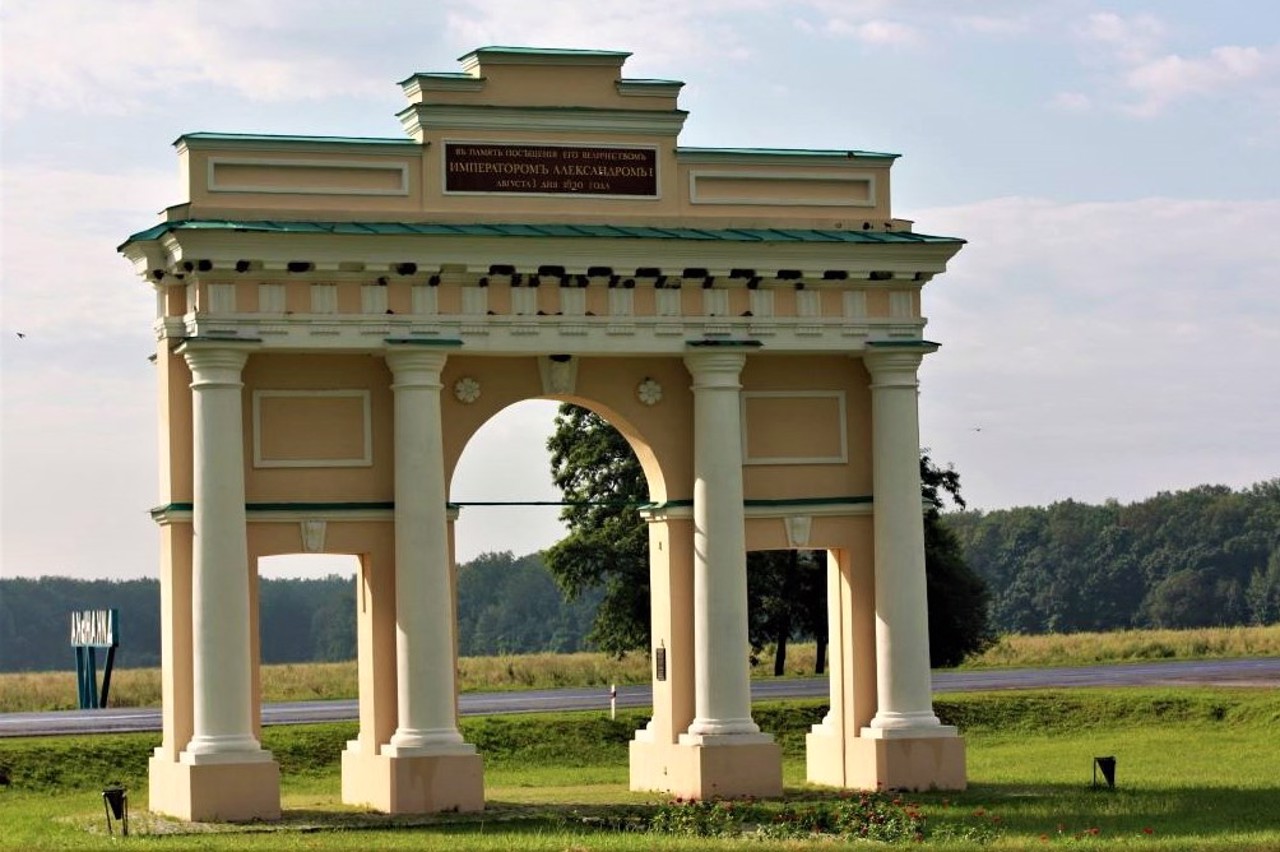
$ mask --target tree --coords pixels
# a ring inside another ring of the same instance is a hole
[[[560,515],[569,527],[569,535],[544,553],[544,562],[571,601],[592,588],[601,588],[604,595],[588,640],[603,650],[617,654],[650,647],[648,532],[635,507],[649,499],[641,465],[625,439],[600,416],[581,407],[561,405],[548,446],[552,454],[552,477],[568,504]],[[958,472],[934,466],[926,453],[921,459],[922,495],[930,506],[925,517],[926,570],[929,576],[931,654],[936,666],[954,665],[990,641],[986,584],[967,568],[955,537],[939,521],[944,494],[961,507]],[[767,644],[775,644],[775,673],[785,665],[786,642],[801,635],[826,640],[825,560],[784,554],[753,553],[748,555],[750,636],[755,654]]]
[[[772,645],[774,649],[774,676],[782,676],[785,672],[788,642],[793,639],[814,638],[818,645],[815,661],[815,674],[823,673],[827,631],[826,586],[826,561],[823,552],[804,550],[748,552],[747,557],[748,591],[748,637],[751,648],[753,666],[766,646]]]
[[[932,667],[955,667],[967,656],[984,650],[994,640],[989,625],[990,596],[986,584],[966,563],[958,538],[941,521],[944,493],[959,507],[966,508],[960,493],[959,474],[950,466],[944,469],[934,464],[927,452],[922,452],[920,459],[920,475],[926,508],[924,521],[930,657]]]
[[[555,420],[555,433],[548,439],[554,484],[560,489],[567,504],[560,514],[570,534],[543,553],[543,561],[568,599],[574,602],[591,589],[601,588],[602,596],[588,640],[599,649],[620,656],[628,651],[650,648],[650,620],[648,531],[636,508],[650,498],[640,463],[622,435],[602,418],[587,409],[567,404],[561,406]]]

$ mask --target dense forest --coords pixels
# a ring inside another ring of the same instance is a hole
[[[69,614],[76,610],[114,607],[120,611],[120,643],[115,664],[123,669],[159,665],[159,585],[155,579],[83,581],[60,577],[0,580],[0,672],[74,669],[74,653],[69,644]],[[569,652],[583,649],[599,597],[591,594],[572,604],[565,604],[556,585],[536,554],[517,559],[509,553],[487,554],[459,567],[458,596],[459,644],[463,655],[484,655],[546,650]],[[356,655],[355,588],[354,578],[333,576],[314,580],[261,578],[260,592],[261,659],[267,663],[350,660]]]
[[[967,563],[987,582],[992,595],[992,625],[998,633],[1072,632],[1143,627],[1181,628],[1243,624],[1267,624],[1280,620],[1280,478],[1237,491],[1223,486],[1202,486],[1125,505],[1110,501],[1098,506],[1066,501],[1043,507],[947,513],[946,523],[959,539]]]
[[[1137,503],[1092,505],[1067,500],[1047,507],[943,513],[943,521],[959,540],[965,560],[990,586],[992,624],[998,632],[1044,633],[1145,627],[1182,627],[1280,622],[1280,478],[1239,490],[1214,485],[1159,495]],[[91,581],[44,577],[0,580],[0,671],[72,669],[75,659],[68,643],[69,612],[115,606],[121,611],[120,667],[150,667],[159,663],[159,593],[157,580]],[[503,553],[484,555],[459,567],[458,594],[459,644],[463,655],[584,650],[602,593],[585,594],[568,604],[537,554],[519,558]],[[355,587],[349,576],[316,580],[262,578],[260,596],[263,662],[353,659],[355,652]]]

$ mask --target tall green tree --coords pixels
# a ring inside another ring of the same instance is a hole
[[[622,435],[602,418],[583,407],[562,404],[555,420],[555,431],[548,440],[553,480],[567,504],[560,514],[568,529],[568,535],[543,553],[543,561],[568,599],[574,602],[594,588],[602,594],[588,641],[600,650],[617,655],[650,647],[650,623],[648,531],[636,508],[649,499],[647,484],[637,457]]]
[[[968,655],[981,652],[994,639],[989,623],[990,596],[985,581],[968,567],[957,537],[941,521],[941,511],[947,498],[960,508],[966,507],[960,492],[959,474],[950,466],[942,469],[933,462],[927,452],[922,452],[920,462],[922,493],[926,506],[924,521],[930,657],[932,667],[955,667]]]
[[[639,462],[623,437],[604,419],[586,409],[565,404],[556,416],[554,433],[548,441],[553,479],[568,504],[560,516],[568,525],[569,535],[544,553],[544,562],[570,600],[598,587],[604,594],[589,639],[598,648],[617,654],[650,647],[648,532],[634,507],[648,500],[648,491]],[[939,522],[939,511],[947,497],[961,506],[958,474],[951,468],[938,468],[926,455],[921,458],[922,494],[931,507],[926,514],[926,569],[929,574],[931,653],[937,666],[953,665],[989,641],[986,584],[968,569],[955,539]],[[787,641],[804,635],[826,642],[825,559],[776,553],[751,553],[748,557],[749,632],[754,654],[768,644],[775,645],[775,673],[784,667]]]

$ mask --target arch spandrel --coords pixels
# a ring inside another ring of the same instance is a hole
[[[573,392],[556,393],[547,388],[538,358],[496,359],[459,354],[450,358],[443,373],[445,435],[444,450],[446,476],[450,481],[467,443],[486,422],[508,406],[531,398],[552,399],[591,409],[608,421],[627,439],[644,469],[652,500],[688,499],[687,492],[671,497],[671,484],[690,482],[691,453],[685,437],[691,428],[692,412],[687,373],[678,359],[650,358],[577,358]],[[662,397],[650,405],[643,402],[637,388],[647,380],[655,382]],[[474,381],[475,399],[464,401],[470,394],[459,382]]]

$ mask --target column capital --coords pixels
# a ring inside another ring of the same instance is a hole
[[[438,389],[442,387],[441,374],[449,356],[447,352],[434,349],[406,349],[388,350],[384,358],[394,378],[393,389],[416,387]]]
[[[936,350],[936,345],[926,344],[921,346],[901,347],[868,348],[861,356],[865,366],[872,378],[873,386],[888,387],[916,387],[918,383],[917,373],[924,356]]]
[[[190,340],[183,343],[177,350],[184,358],[192,373],[191,387],[241,386],[241,373],[251,352],[259,348],[259,342],[231,341]]]
[[[717,388],[736,389],[740,387],[740,375],[746,360],[746,354],[740,351],[712,349],[686,353],[684,363],[695,380],[694,389],[707,388]]]

